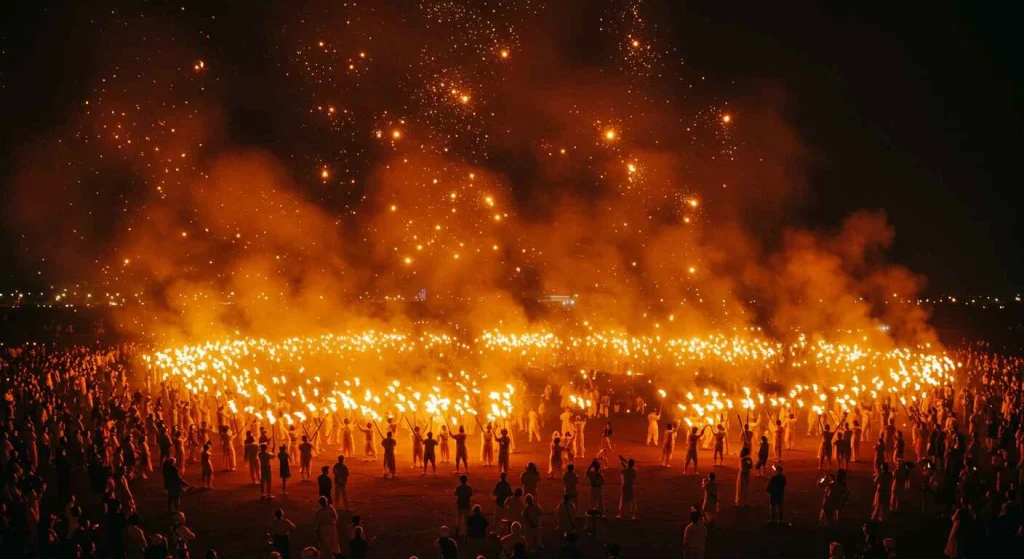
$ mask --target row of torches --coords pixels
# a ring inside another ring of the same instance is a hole
[[[882,352],[849,345],[807,341],[802,335],[796,343],[784,344],[758,337],[720,334],[688,338],[665,338],[592,331],[587,335],[562,337],[547,331],[517,334],[492,330],[467,343],[449,335],[370,331],[354,334],[299,337],[276,342],[254,338],[217,341],[162,350],[143,357],[153,381],[165,381],[209,404],[210,395],[225,414],[229,412],[235,423],[269,425],[272,430],[298,424],[305,430],[318,428],[326,416],[373,424],[379,433],[384,419],[424,427],[465,425],[470,430],[489,421],[498,430],[527,409],[520,389],[513,385],[512,372],[527,366],[549,372],[585,362],[600,370],[615,370],[634,377],[634,370],[669,372],[679,419],[690,425],[715,423],[715,417],[742,413],[775,417],[808,409],[819,416],[848,413],[857,406],[868,407],[888,397],[890,404],[921,408],[931,392],[953,382],[957,365],[945,354],[905,348]],[[784,367],[803,378],[829,379],[828,384],[800,383],[764,392],[734,383],[740,377]],[[499,359],[509,372],[496,379],[483,372],[472,373],[453,365]],[[422,367],[425,362],[433,365],[432,371],[386,379],[386,370]],[[569,397],[572,407],[582,411],[594,406],[594,400],[578,390]],[[730,394],[714,371],[721,372],[734,392]],[[659,388],[661,410],[670,392]],[[591,379],[583,369],[583,381]]]

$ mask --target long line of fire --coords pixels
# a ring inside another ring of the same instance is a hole
[[[674,399],[673,417],[689,425],[712,424],[732,414],[774,418],[783,413],[804,413],[838,421],[841,413],[886,402],[893,407],[927,409],[935,392],[954,382],[959,364],[943,353],[904,348],[885,351],[805,339],[787,344],[755,336],[712,335],[688,338],[662,338],[593,331],[583,336],[560,336],[552,332],[510,333],[494,330],[484,332],[470,343],[449,335],[373,331],[292,338],[279,341],[251,338],[207,342],[162,350],[142,357],[149,374],[148,381],[179,390],[209,409],[211,396],[219,413],[238,425],[269,427],[274,434],[297,424],[308,434],[327,419],[374,423],[421,425],[427,427],[465,425],[470,432],[488,422],[504,425],[519,420],[539,403],[525,399],[521,373],[526,367],[544,372],[551,384],[574,381],[568,406],[581,411],[594,408],[600,390],[592,384],[594,370],[614,371],[659,397],[658,410]],[[480,363],[500,363],[499,373],[482,372]],[[476,363],[477,371],[468,370],[459,366]],[[780,382],[783,376],[800,382]]]

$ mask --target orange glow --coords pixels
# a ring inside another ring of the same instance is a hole
[[[730,114],[726,114],[722,116],[722,122],[727,124],[731,122],[732,118]]]

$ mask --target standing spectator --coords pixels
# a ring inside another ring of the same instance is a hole
[[[455,488],[456,504],[457,505],[455,529],[457,535],[460,530],[465,530],[467,523],[467,516],[469,516],[471,500],[473,493],[472,487],[468,485],[468,476],[464,474],[460,476],[460,484]]]
[[[888,463],[882,462],[880,472],[874,477],[875,491],[875,497],[871,516],[871,520],[881,522],[886,520],[890,508],[893,477],[889,470]]]
[[[369,546],[367,541],[364,536],[364,529],[360,526],[356,526],[353,532],[353,536],[348,543],[348,559],[366,559]],[[323,555],[321,551],[321,559],[326,559]]]
[[[784,522],[784,499],[786,483],[786,478],[783,474],[783,467],[780,465],[775,467],[775,473],[770,479],[766,491],[769,495],[770,505],[771,523],[780,523]]]
[[[471,513],[466,520],[466,526],[467,542],[471,551],[474,551],[483,549],[487,533],[488,523],[487,519],[482,513],[480,505],[474,505]]]
[[[603,516],[604,510],[603,487],[604,481],[604,477],[600,470],[600,462],[594,459],[586,474],[590,487],[590,510],[595,510],[600,511]]]
[[[538,495],[537,491],[541,476],[535,463],[531,462],[527,464],[526,470],[520,475],[520,482],[526,495],[532,495],[535,503],[538,503],[537,496]]]
[[[165,461],[162,468],[164,483],[164,487],[167,494],[167,508],[169,513],[177,513],[180,508],[180,497],[183,489],[187,484],[181,477],[176,464],[176,459],[172,457]]]
[[[525,501],[525,506],[522,515],[524,530],[527,541],[527,550],[533,552],[537,551],[542,547],[541,532],[541,509],[536,503],[532,495],[527,495]]]
[[[683,535],[683,555],[684,559],[703,559],[705,554],[707,533],[706,528],[701,522],[701,515],[699,511],[691,507],[690,516],[690,523],[684,528]]]
[[[169,552],[174,555],[181,555],[187,557],[191,542],[195,540],[197,536],[186,526],[186,518],[184,513],[179,512],[175,515],[173,525],[168,535],[168,544]]]
[[[522,533],[522,525],[517,521],[511,524],[510,529],[510,533],[501,538],[500,543],[503,556],[513,557],[517,546],[525,548],[526,544],[526,539]]]
[[[564,491],[564,495],[568,496],[575,507],[578,507],[578,485],[579,479],[575,471],[573,464],[569,464],[566,469],[565,473],[562,477]]]
[[[739,470],[737,474],[737,479],[735,491],[735,500],[734,504],[738,507],[749,507],[749,501],[748,497],[749,493],[750,472],[753,467],[753,463],[750,457],[750,447],[743,447],[741,450]]]
[[[341,553],[341,548],[337,528],[338,515],[336,511],[326,498],[320,497],[318,501],[319,507],[315,516],[315,527],[314,532],[317,539],[317,548],[319,549],[320,559],[332,559]],[[363,533],[360,527],[359,534]]]
[[[466,535],[468,535],[470,540],[474,540],[478,542],[482,543],[487,535],[487,517],[483,516],[483,511],[481,511],[479,505],[473,505],[473,511],[466,519]]]
[[[492,494],[495,498],[495,509],[493,519],[492,531],[501,535],[501,521],[504,508],[506,501],[510,498],[513,493],[511,486],[507,480],[507,474],[501,471],[499,479],[494,488]]]
[[[633,459],[627,460],[620,455],[619,457],[623,467],[621,474],[621,483],[620,500],[618,517],[623,518],[629,512],[630,518],[635,520],[637,517],[637,507],[635,495],[635,482],[637,473],[635,467],[635,463]]]
[[[140,520],[138,513],[134,513],[127,518],[127,523],[122,530],[123,543],[126,559],[144,559],[146,552],[147,542],[145,534],[139,526]]]
[[[279,460],[279,476],[282,482],[282,495],[287,497],[287,480],[291,477],[290,468],[290,456],[287,450],[288,446],[283,444],[279,446],[278,458]]]
[[[279,508],[274,510],[274,518],[272,522],[270,531],[273,549],[280,555],[280,559],[289,559],[291,546],[290,541],[290,534],[295,528],[295,524],[284,516],[284,511]]]
[[[450,537],[450,529],[446,526],[441,526],[439,532],[439,537],[435,540],[434,545],[438,559],[458,559],[459,548],[456,541]]]
[[[332,496],[332,484],[330,474],[330,466],[323,466],[321,469],[321,474],[317,477],[318,493],[318,497],[326,497],[330,503]]]
[[[556,511],[557,524],[559,532],[564,533],[571,533],[575,532],[575,521],[577,514],[577,509],[569,494],[563,495],[563,500],[558,507]]]
[[[347,482],[349,475],[349,471],[348,467],[344,462],[345,456],[339,455],[332,469],[334,480],[334,503],[340,505],[343,501],[343,510],[347,510],[349,505],[347,493]]]

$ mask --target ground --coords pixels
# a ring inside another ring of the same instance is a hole
[[[801,437],[797,449],[784,456],[787,479],[786,514],[793,526],[768,526],[767,478],[751,477],[751,508],[738,510],[733,504],[738,459],[735,454],[727,457],[725,467],[711,467],[711,451],[700,451],[701,476],[683,475],[682,461],[686,452],[677,448],[673,468],[660,467],[660,448],[640,445],[646,428],[645,421],[635,417],[615,419],[615,451],[636,460],[638,468],[637,490],[640,518],[634,521],[613,518],[619,490],[618,467],[606,473],[605,497],[610,518],[600,522],[595,540],[586,536],[580,541],[586,557],[606,557],[602,546],[612,541],[623,547],[622,557],[678,557],[688,507],[702,502],[701,478],[713,470],[718,477],[723,510],[710,531],[709,557],[827,557],[828,542],[841,541],[851,556],[861,540],[860,527],[869,514],[873,496],[870,466],[864,461],[853,466],[849,481],[851,499],[839,528],[827,529],[816,527],[821,495],[814,439]],[[350,460],[352,511],[341,511],[339,525],[343,541],[351,514],[360,514],[370,541],[371,558],[435,557],[431,546],[440,525],[453,523],[455,476],[451,465],[439,466],[437,477],[412,469],[407,432],[400,433],[399,478],[382,479],[380,463]],[[263,558],[270,552],[265,536],[274,508],[281,507],[298,528],[293,536],[294,557],[302,547],[313,543],[313,521],[317,495],[316,482],[300,482],[295,465],[287,497],[280,496],[280,479],[274,478],[274,501],[260,501],[258,486],[248,484],[248,471],[216,472],[214,490],[193,492],[182,497],[182,507],[197,538],[192,557],[201,557],[211,546],[231,558]],[[882,533],[895,538],[903,557],[940,557],[949,527],[948,522],[919,515],[920,496],[916,490],[909,493],[909,509],[888,522]],[[159,472],[148,480],[132,482],[146,532],[166,532],[169,524]],[[546,548],[537,557],[558,557],[559,538],[552,528],[554,508],[561,496],[561,484],[544,478],[539,489]],[[499,476],[496,467],[480,467],[477,460],[478,437],[473,438],[470,482],[485,512],[493,512],[491,492]],[[528,461],[535,461],[546,472],[547,443],[525,443],[521,436],[511,462],[515,480]],[[590,421],[587,429],[588,455],[597,451],[599,421]],[[336,459],[337,449],[331,449],[314,460],[314,475]],[[191,465],[184,477],[199,486],[199,469]],[[590,460],[577,460],[576,465],[584,471]],[[588,501],[581,485],[581,506]],[[220,455],[214,457],[214,465],[221,466]],[[498,557],[495,549],[487,557]]]

